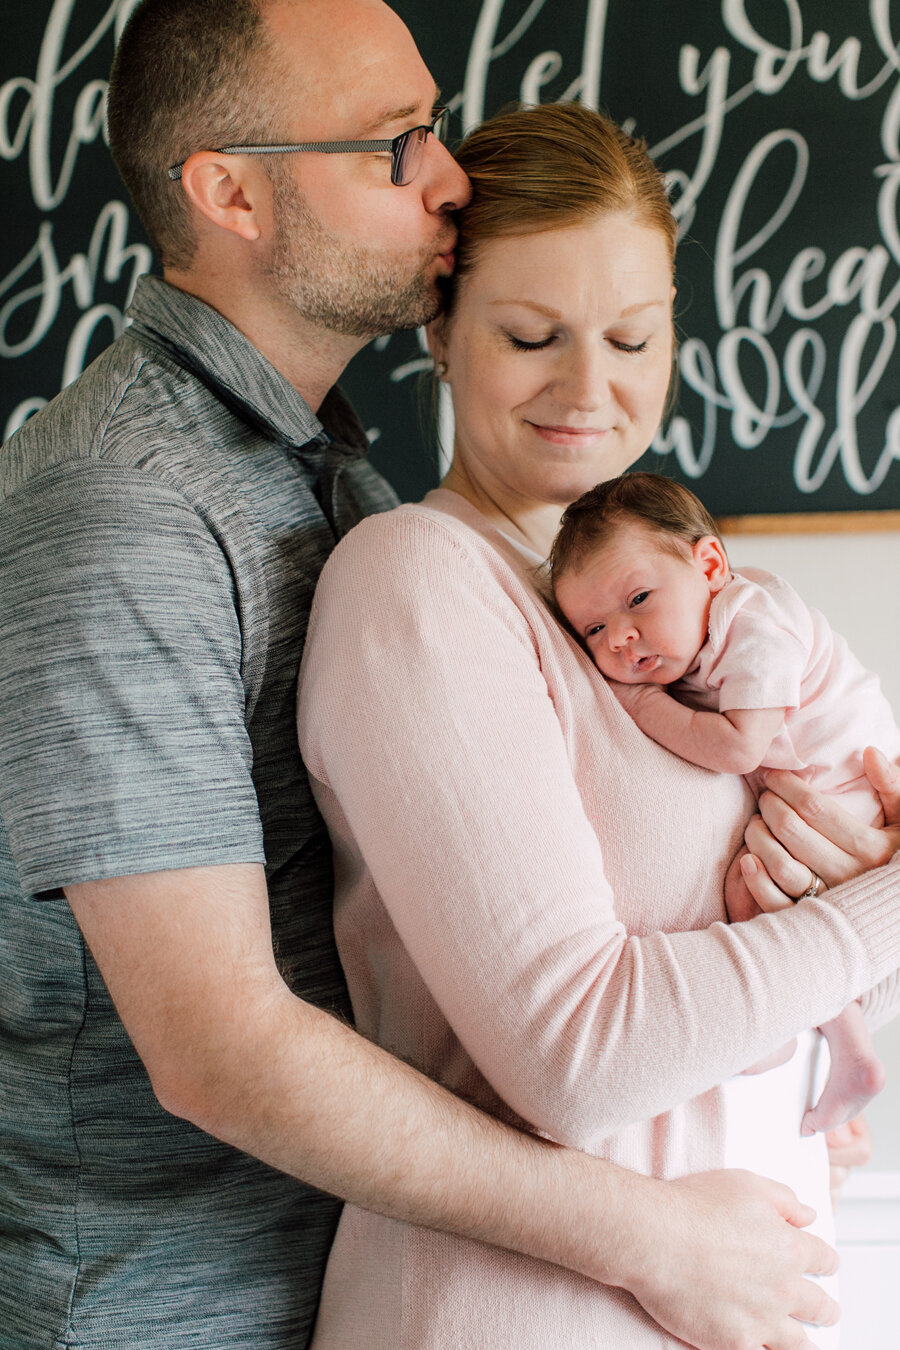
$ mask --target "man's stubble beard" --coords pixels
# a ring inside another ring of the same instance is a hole
[[[339,335],[368,339],[427,324],[439,313],[441,303],[436,281],[427,279],[426,270],[436,257],[433,243],[421,251],[420,257],[390,258],[360,245],[349,245],[328,231],[311,209],[285,166],[277,164],[272,169],[273,199],[273,244],[263,271],[279,292],[308,322]]]

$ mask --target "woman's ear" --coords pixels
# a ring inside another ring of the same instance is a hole
[[[190,156],[182,168],[181,184],[193,206],[215,225],[247,240],[256,241],[262,233],[258,195],[262,190],[263,179],[258,172],[248,171],[245,160],[227,158],[212,151],[200,151]]]
[[[731,569],[724,546],[718,537],[711,535],[701,537],[693,546],[692,553],[695,563],[699,566],[709,585],[710,594],[715,594],[723,588],[731,578]]]
[[[445,334],[445,321],[443,315],[439,315],[426,326],[426,340],[434,362],[435,373],[439,379],[444,380],[447,375],[446,347]]]

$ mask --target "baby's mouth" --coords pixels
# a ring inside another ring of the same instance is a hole
[[[660,656],[655,654],[639,657],[633,664],[633,672],[636,674],[644,674],[651,673],[657,669],[661,661]]]

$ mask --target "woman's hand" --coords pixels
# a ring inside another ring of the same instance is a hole
[[[871,746],[863,756],[865,772],[882,803],[885,825],[879,828],[868,826],[844,809],[835,798],[818,793],[794,775],[785,771],[769,771],[765,776],[767,787],[759,799],[759,814],[751,819],[744,836],[752,858],[744,855],[740,864],[742,876],[754,900],[765,911],[785,907],[808,891],[818,876],[825,887],[835,886],[888,861],[900,847],[900,770]]]
[[[830,1186],[832,1206],[836,1207],[840,1197],[842,1188],[852,1167],[864,1165],[870,1161],[873,1149],[870,1130],[863,1116],[858,1117],[826,1133],[830,1167]]]

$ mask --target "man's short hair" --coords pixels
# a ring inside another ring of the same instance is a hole
[[[152,243],[163,263],[182,270],[190,265],[197,244],[188,202],[180,182],[169,180],[166,169],[197,151],[234,143],[251,143],[277,139],[279,112],[272,40],[262,12],[268,0],[143,0],[127,23],[118,46],[110,78],[108,117],[111,153]]]

